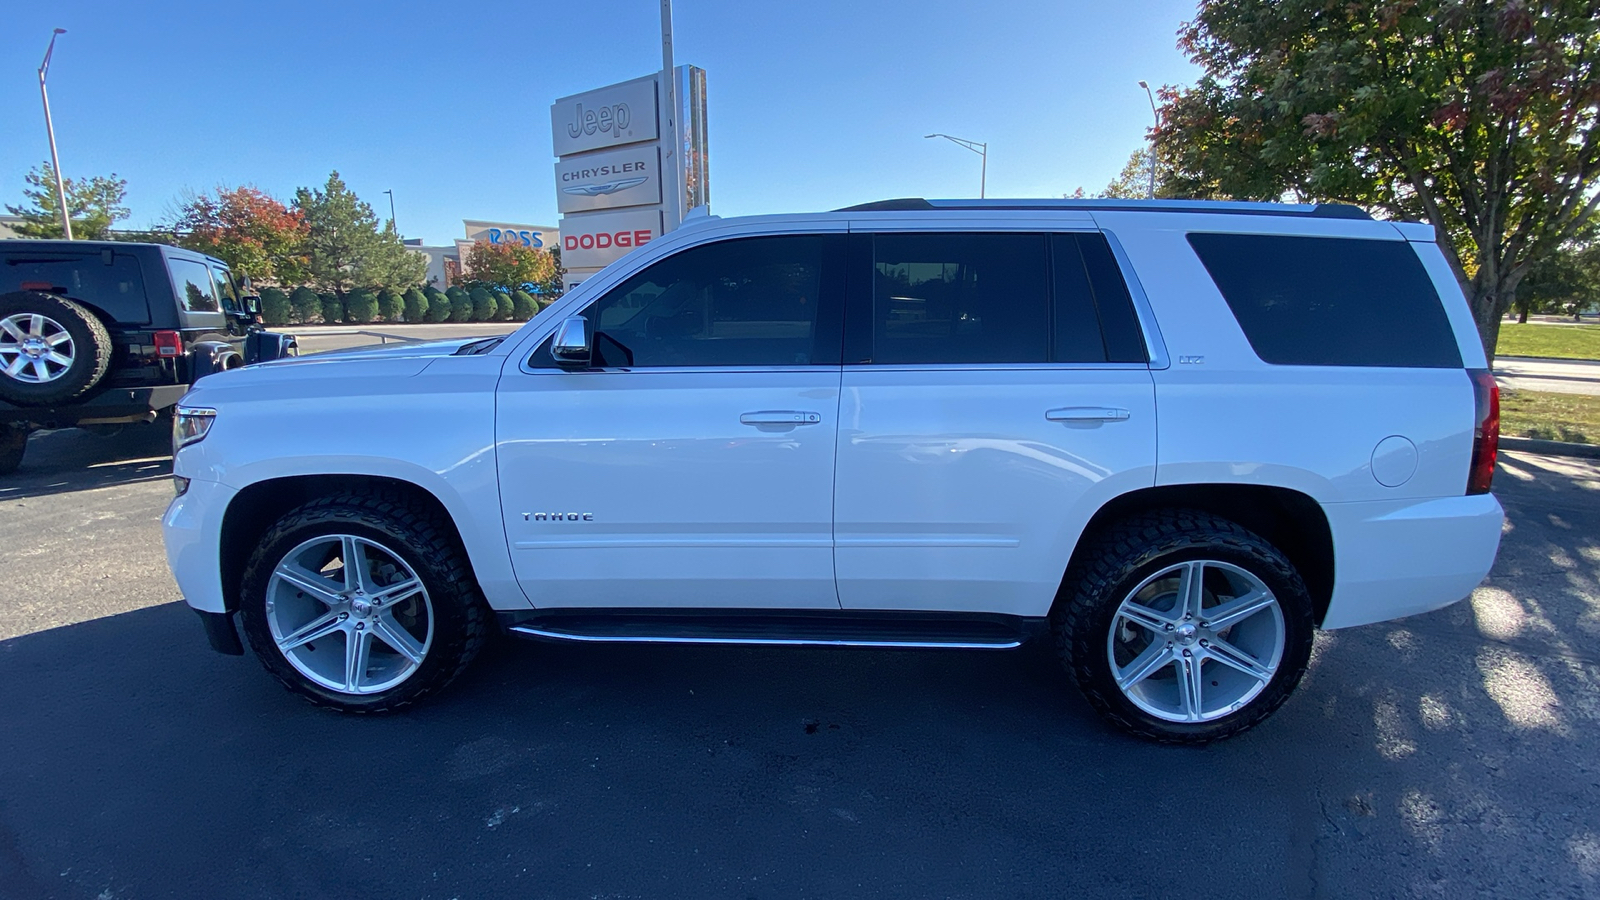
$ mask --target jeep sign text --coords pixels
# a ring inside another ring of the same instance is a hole
[[[557,100],[551,107],[552,136],[555,153],[559,157],[626,144],[656,140],[659,134],[655,76],[648,76]]]

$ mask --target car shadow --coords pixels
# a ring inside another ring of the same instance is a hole
[[[0,476],[0,500],[20,499],[117,485],[159,480],[171,476],[171,434],[168,426],[153,423],[128,425],[114,434],[96,434],[77,427],[36,432],[30,436],[21,466],[13,474]]]

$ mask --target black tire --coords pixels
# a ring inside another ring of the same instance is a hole
[[[7,424],[0,427],[0,475],[9,475],[19,468],[24,456],[30,430],[24,425],[16,424]]]
[[[26,374],[12,375],[4,368],[18,357],[14,354],[0,354],[0,399],[22,406],[50,406],[79,399],[97,387],[109,371],[113,349],[112,341],[105,325],[94,313],[76,302],[41,292],[24,291],[0,295],[0,321],[19,315],[37,315],[45,317],[71,337],[71,363],[60,370],[50,370],[49,380],[35,382],[24,379],[36,377],[30,365]],[[16,345],[15,336],[3,333],[0,337],[0,348]]]
[[[382,712],[402,707],[446,686],[466,668],[483,646],[491,630],[489,611],[455,532],[447,521],[390,490],[367,490],[314,500],[286,514],[262,536],[246,567],[240,589],[242,628],[253,650],[268,671],[288,688],[316,705],[348,712]],[[329,534],[347,534],[379,542],[410,566],[424,585],[432,605],[433,639],[420,664],[406,680],[381,692],[360,695],[331,690],[311,679],[290,663],[273,638],[266,611],[267,589],[273,570],[288,553],[306,541]]]
[[[1052,613],[1054,637],[1060,659],[1089,703],[1116,726],[1136,736],[1163,743],[1197,745],[1236,735],[1260,723],[1285,702],[1303,676],[1310,657],[1315,630],[1311,598],[1298,571],[1275,546],[1233,522],[1204,512],[1176,509],[1131,516],[1092,537],[1069,570]],[[1116,684],[1107,648],[1119,605],[1148,578],[1175,564],[1200,559],[1218,561],[1242,568],[1270,588],[1282,612],[1284,646],[1278,666],[1264,687],[1237,710],[1204,722],[1175,722],[1153,715],[1134,703]]]

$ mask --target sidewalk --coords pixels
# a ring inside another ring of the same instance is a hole
[[[1600,396],[1600,361],[1533,358],[1500,356],[1495,360],[1494,373],[1499,384],[1506,389],[1552,392]]]

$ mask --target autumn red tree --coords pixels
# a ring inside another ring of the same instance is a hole
[[[465,254],[462,279],[463,284],[481,284],[506,291],[524,289],[526,285],[539,285],[549,282],[556,270],[556,261],[550,252],[516,243],[495,243],[479,240]]]
[[[305,242],[309,229],[302,213],[254,187],[241,186],[230,189],[218,187],[214,194],[200,194],[184,203],[174,226],[180,245],[224,259],[236,273],[248,274],[252,279],[288,284],[303,281],[307,273]]]

